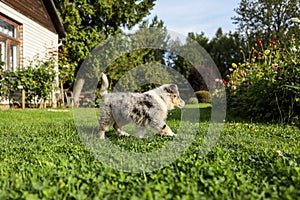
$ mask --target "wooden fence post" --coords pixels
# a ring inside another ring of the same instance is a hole
[[[17,86],[19,87],[17,88],[22,90],[22,109],[25,109],[25,88],[22,86]]]
[[[22,109],[25,109],[25,90],[26,89],[22,88]]]

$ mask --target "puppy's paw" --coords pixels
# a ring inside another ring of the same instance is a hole
[[[121,130],[120,132],[119,130],[119,134],[120,136],[124,136],[127,137],[131,135],[126,132]]]
[[[161,135],[170,136],[176,136],[176,134],[166,125],[165,125],[161,132]]]
[[[105,138],[105,133],[101,131],[98,132],[99,139],[100,139],[104,140]]]
[[[170,128],[167,134],[167,136],[175,137],[176,135]]]

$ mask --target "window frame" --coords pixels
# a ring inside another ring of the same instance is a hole
[[[16,37],[12,37],[7,34],[0,32],[0,41],[4,41],[6,45],[5,56],[4,54],[5,60],[2,62],[6,63],[1,67],[5,70],[14,71],[16,71],[19,66],[20,68],[20,62],[21,64],[20,57],[20,45],[21,47],[20,37],[21,31],[20,33],[21,28],[21,24],[20,24],[9,18],[1,13],[0,14],[0,19],[3,20],[11,25],[13,25],[15,28],[16,33]],[[12,49],[12,45],[15,45],[17,49],[16,52],[17,55],[11,55],[11,51],[16,51]],[[11,63],[12,56],[16,58],[15,64],[13,59]],[[2,54],[4,53],[2,52],[1,52]],[[1,59],[2,57],[2,56],[0,57]]]

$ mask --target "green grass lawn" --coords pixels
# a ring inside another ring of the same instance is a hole
[[[200,124],[192,143],[183,155],[174,162],[154,172],[129,173],[111,168],[100,162],[83,144],[75,128],[72,112],[52,112],[45,110],[4,110],[0,112],[0,199],[173,199],[297,199],[300,195],[300,132],[298,128],[286,125],[274,124],[242,123],[226,122],[221,135],[217,143],[206,156],[202,157],[200,150],[209,125],[210,105],[200,105]],[[174,139],[156,135],[142,140],[134,137],[120,138],[111,130],[107,135],[111,141],[128,151],[139,152],[150,152],[158,149]],[[167,123],[175,130],[180,122],[180,111],[176,110],[169,115]],[[187,105],[186,109],[199,109],[196,105]]]

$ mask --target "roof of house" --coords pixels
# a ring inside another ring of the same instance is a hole
[[[55,5],[53,1],[54,0],[43,0],[45,6],[52,20],[56,30],[60,37],[61,38],[65,37],[65,30],[58,15]]]
[[[0,0],[2,2],[9,6],[36,22],[49,30],[58,34],[60,38],[66,37],[65,36],[65,31],[59,17],[54,3],[53,0]]]

